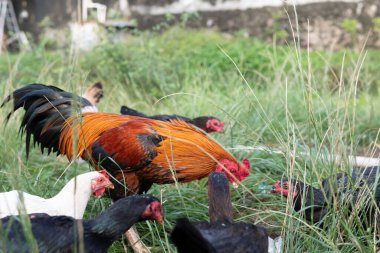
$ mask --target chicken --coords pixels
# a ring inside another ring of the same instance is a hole
[[[248,176],[250,164],[246,158],[241,163],[220,145],[209,137],[203,132],[180,120],[174,120],[166,122],[133,116],[121,115],[109,113],[89,113],[78,114],[72,113],[74,108],[81,108],[90,103],[85,99],[71,94],[55,87],[38,84],[31,84],[14,91],[12,96],[8,96],[3,103],[9,102],[13,97],[14,106],[13,111],[8,115],[7,120],[20,106],[26,110],[21,125],[21,131],[26,133],[26,151],[28,155],[32,135],[35,143],[39,143],[43,151],[46,147],[49,153],[53,151],[66,156],[71,160],[80,157],[90,162],[97,170],[104,168],[117,180],[114,184],[115,189],[111,191],[111,197],[115,200],[127,195],[143,193],[149,189],[153,183],[166,184],[176,182],[188,182],[206,177],[211,171],[223,171],[231,182],[236,184]]]
[[[246,158],[241,163],[220,145],[209,137],[202,131],[181,120],[161,121],[141,117],[106,113],[76,113],[75,110],[79,111],[84,107],[91,104],[88,100],[64,91],[58,88],[41,84],[31,84],[14,91],[12,95],[6,98],[3,105],[13,99],[13,111],[8,115],[7,121],[13,113],[21,107],[26,110],[20,127],[21,131],[26,133],[26,152],[28,157],[31,139],[33,135],[34,144],[39,143],[42,150],[47,149],[48,153],[53,152],[67,156],[69,160],[81,158],[90,162],[97,170],[104,168],[111,174],[115,189],[110,191],[111,199],[116,200],[125,196],[147,192],[153,183],[164,184],[178,182],[188,182],[206,177],[211,171],[223,171],[231,183],[236,184],[248,176],[250,164]]]
[[[313,223],[320,222],[332,207],[334,202],[338,202],[340,206],[346,205],[349,209],[357,212],[365,227],[374,225],[374,220],[378,213],[375,208],[380,206],[380,185],[379,181],[380,173],[380,167],[375,166],[362,169],[353,169],[350,177],[345,173],[339,173],[322,181],[322,189],[318,189],[311,186],[300,181],[294,180],[290,181],[286,180],[276,182],[272,188],[272,192],[288,196],[293,196],[293,203],[295,211],[299,212],[301,210],[305,214],[305,218]]]
[[[361,222],[361,224],[364,228],[377,226],[378,230],[380,223],[379,224],[380,192],[380,167],[376,166],[372,166],[364,169],[353,169],[350,176],[345,173],[339,173],[325,181],[323,186],[330,201],[336,201],[347,206],[351,212],[357,214]]]
[[[91,195],[100,196],[105,192],[106,188],[114,188],[108,176],[104,170],[97,172],[90,172],[79,175],[70,180],[58,194],[52,198],[46,199],[23,192],[15,190],[8,192],[0,193],[0,218],[11,215],[17,215],[20,213],[45,213],[49,215],[63,215],[72,217],[78,219],[82,218],[89,199]]]
[[[271,191],[273,193],[281,194],[286,197],[291,195],[293,198],[293,207],[296,212],[300,212],[302,209],[302,214],[304,215],[305,219],[312,223],[317,223],[321,221],[328,211],[328,203],[326,200],[326,196],[323,190],[313,187],[300,181],[294,179],[290,180],[286,179],[281,180],[283,181],[279,181],[274,184]]]
[[[146,195],[137,195],[121,199],[117,201],[94,219],[85,220],[77,219],[66,216],[51,216],[42,213],[32,214],[29,215],[32,235],[35,238],[38,249],[34,248],[30,238],[27,237],[24,233],[27,228],[25,225],[28,221],[27,217],[19,216],[11,216],[1,219],[0,226],[0,231],[4,231],[0,236],[0,251],[11,253],[15,253],[38,252],[42,253],[59,252],[71,252],[106,253],[113,242],[120,238],[123,233],[136,223],[145,220],[155,220],[162,223],[162,208],[159,200],[152,196]]]
[[[103,96],[103,86],[101,82],[95,82],[86,89],[84,95],[83,93],[83,97],[91,103],[91,106],[86,106],[82,108],[82,112],[97,112],[98,110],[96,106],[100,101],[100,100]]]
[[[148,116],[144,114],[126,106],[122,106],[120,110],[120,113],[124,115],[137,116],[147,118],[164,121],[169,121],[175,119],[179,119],[196,126],[197,127],[208,133],[217,132],[224,132],[224,122],[212,116],[202,116],[191,119],[183,116],[177,115],[160,115]]]
[[[234,222],[232,216],[232,208],[229,191],[228,182],[224,174],[219,172],[212,172],[209,176],[208,197],[209,195],[209,210],[210,222],[190,222],[187,218],[178,219],[176,225],[171,234],[171,239],[176,246],[179,253],[189,253],[193,252],[202,253],[258,253],[268,252],[268,235],[264,228],[249,223],[239,222]]]

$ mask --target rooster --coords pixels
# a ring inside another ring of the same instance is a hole
[[[100,196],[105,192],[106,188],[113,188],[108,176],[104,170],[97,172],[90,172],[79,175],[69,181],[57,195],[51,198],[46,199],[26,193],[13,190],[14,191],[0,193],[0,218],[11,215],[16,215],[23,212],[28,213],[45,213],[49,215],[66,215],[78,219],[82,219],[89,199],[91,195]]]
[[[18,253],[35,252],[47,253],[54,252],[74,252],[97,253],[106,253],[113,242],[120,238],[123,233],[127,230],[135,223],[146,220],[155,220],[162,223],[162,208],[158,199],[149,195],[140,195],[138,196],[132,196],[118,200],[94,219],[86,220],[76,219],[66,216],[50,216],[44,213],[30,214],[30,230],[36,242],[34,246],[32,240],[28,235],[29,231],[26,225],[28,221],[27,217],[19,216],[9,216],[0,220],[0,252]]]
[[[194,252],[205,253],[257,253],[268,252],[268,235],[264,228],[249,223],[239,222],[234,222],[232,216],[232,208],[229,191],[228,181],[224,174],[219,172],[212,172],[209,176],[208,186],[209,206],[209,210],[210,222],[190,222],[187,218],[178,219],[176,225],[171,234],[171,239],[176,246],[179,253],[190,253]]]
[[[145,114],[133,109],[126,106],[122,106],[120,110],[120,113],[124,115],[137,116],[147,118],[164,121],[169,121],[175,119],[179,119],[196,126],[197,127],[208,133],[217,132],[224,132],[224,122],[219,120],[218,118],[211,116],[202,116],[191,119],[183,116],[177,115],[159,115],[149,116],[145,115]]]
[[[53,151],[66,156],[71,160],[80,157],[88,161],[99,171],[102,167],[118,180],[111,195],[114,200],[128,195],[146,192],[153,183],[166,184],[176,182],[188,182],[206,177],[211,171],[223,171],[231,183],[238,183],[249,175],[249,160],[245,159],[240,163],[220,145],[205,134],[182,120],[174,120],[166,122],[133,116],[121,115],[109,113],[89,112],[81,114],[73,113],[74,108],[81,108],[90,104],[86,99],[79,97],[55,87],[38,84],[31,84],[16,90],[4,100],[4,104],[13,98],[14,105],[13,110],[8,116],[7,120],[17,110],[22,107],[26,110],[21,125],[21,131],[26,132],[26,151],[28,155],[32,135],[35,143],[40,143],[42,151],[45,147],[49,153]]]
[[[20,129],[26,133],[26,152],[28,157],[32,135],[34,144],[39,143],[42,150],[47,149],[48,153],[53,152],[64,155],[70,160],[80,158],[88,161],[98,170],[103,168],[111,174],[115,189],[110,191],[111,199],[116,200],[125,196],[147,192],[153,183],[166,184],[176,182],[188,182],[206,177],[211,171],[220,171],[225,173],[230,182],[236,184],[248,176],[250,164],[246,158],[241,163],[220,145],[209,137],[204,132],[181,120],[161,121],[140,117],[107,113],[89,112],[81,114],[74,111],[91,104],[88,100],[64,91],[56,87],[39,84],[30,84],[14,91],[12,95],[7,97],[3,104],[13,99],[13,111],[8,114],[7,120],[19,108],[23,107],[25,112]]]

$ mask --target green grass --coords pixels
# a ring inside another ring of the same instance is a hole
[[[347,51],[331,52],[300,49],[295,45],[284,46],[264,43],[253,38],[245,38],[241,35],[229,36],[207,30],[190,30],[176,27],[161,34],[150,32],[138,32],[123,43],[117,44],[106,42],[90,52],[75,54],[72,50],[60,51],[49,51],[38,45],[33,51],[17,54],[3,54],[0,58],[0,99],[4,97],[14,89],[23,85],[36,82],[55,85],[80,94],[91,82],[100,80],[105,83],[105,96],[98,109],[107,112],[119,112],[120,106],[125,104],[150,114],[161,113],[174,113],[190,116],[213,114],[226,122],[225,135],[212,134],[215,138],[239,158],[248,157],[252,163],[251,175],[241,183],[245,186],[231,191],[236,220],[255,222],[267,227],[270,235],[284,235],[284,252],[374,252],[374,233],[357,229],[341,215],[342,210],[334,210],[328,218],[332,225],[325,230],[307,224],[287,203],[286,199],[263,192],[257,188],[262,181],[270,185],[284,175],[296,177],[316,186],[320,185],[322,179],[339,171],[347,171],[350,167],[347,161],[339,164],[323,159],[327,153],[344,156],[365,151],[377,141],[380,122],[380,102],[378,93],[380,76],[380,51],[371,49],[360,52]],[[38,148],[33,149],[27,162],[25,154],[24,139],[17,135],[22,113],[18,112],[0,132],[0,191],[8,191],[15,188],[44,197],[53,196],[74,174],[90,170],[88,165],[69,164],[65,158],[41,153]],[[173,185],[155,185],[150,192],[164,201],[165,221],[163,227],[151,222],[144,222],[137,225],[146,244],[154,247],[152,252],[174,252],[174,247],[169,243],[168,234],[177,218],[186,216],[194,219],[207,220],[207,206],[206,179],[186,184]],[[93,217],[109,205],[109,199],[103,198],[90,200],[85,217]],[[237,145],[266,145],[283,153],[231,149]],[[123,252],[122,242],[116,242],[109,252]],[[10,106],[0,109],[0,122],[4,121]]]

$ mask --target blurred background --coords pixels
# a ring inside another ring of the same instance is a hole
[[[146,30],[150,29],[161,30],[175,24],[181,23],[194,28],[210,28],[230,34],[240,32],[247,36],[257,37],[266,41],[276,40],[281,43],[294,40],[291,23],[300,35],[299,40],[301,47],[309,46],[315,48],[336,49],[342,47],[353,47],[361,45],[366,41],[366,45],[380,47],[380,2],[375,0],[344,0],[336,1],[314,0],[297,0],[293,1],[275,0],[163,0],[159,1],[149,0],[18,0],[8,1],[2,0],[2,9],[6,3],[13,4],[15,19],[21,31],[25,32],[29,41],[38,42],[44,39],[49,41],[51,47],[64,47],[70,45],[70,37],[79,48],[88,49],[98,44],[106,32],[114,40],[123,40],[130,29]],[[10,22],[6,22],[3,40],[3,47],[8,47],[14,41],[9,38],[16,28]],[[0,20],[0,24],[4,24],[4,19],[9,16],[3,13]],[[26,43],[23,37],[21,43]]]

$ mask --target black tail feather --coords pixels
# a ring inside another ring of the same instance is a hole
[[[33,136],[33,144],[39,143],[41,146],[41,151],[47,148],[48,152],[59,152],[58,147],[60,131],[66,119],[72,115],[73,108],[82,108],[86,106],[91,106],[91,103],[87,100],[83,98],[64,91],[56,87],[39,84],[30,84],[16,90],[10,95],[6,97],[1,106],[2,107],[9,101],[13,100],[13,110],[6,116],[6,122],[8,122],[13,113],[17,110],[22,107],[25,111],[20,128],[20,134],[26,133],[26,152],[28,157],[30,149],[31,140],[31,136]]]

